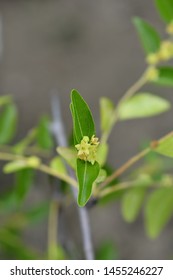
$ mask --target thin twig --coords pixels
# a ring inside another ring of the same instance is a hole
[[[59,171],[53,169],[47,165],[41,163],[37,166],[32,166],[28,165],[28,167],[30,167],[36,169],[53,176],[58,178],[61,180],[62,180],[76,188],[78,187],[78,185],[76,180],[70,176],[66,174],[62,174],[58,172]],[[23,163],[27,163],[30,158],[31,157],[28,157],[20,155],[12,154],[0,151],[0,160],[5,161],[23,161]]]
[[[125,101],[133,96],[135,92],[136,93],[147,81],[147,79],[146,75],[147,69],[138,80],[128,89],[119,101],[118,103],[118,107]]]
[[[114,172],[108,177],[107,178],[107,179],[98,187],[103,188],[113,181],[113,180],[117,178],[121,175],[129,168],[138,161],[150,152],[150,150],[152,149],[148,148],[144,150],[131,158],[124,164]]]
[[[135,187],[135,181],[129,181],[125,182],[122,182],[118,184],[112,186],[108,188],[104,188],[102,191],[98,192],[97,196],[99,199],[107,196],[108,195],[112,194],[121,190],[123,190],[133,188]],[[168,184],[167,181],[165,185],[163,181],[160,182],[157,182],[151,183],[151,187],[154,188],[171,188],[173,187],[173,179],[170,175],[169,178],[172,182],[171,184]],[[140,188],[144,187],[145,189],[146,185],[141,185]]]
[[[120,167],[109,176],[108,176],[104,182],[100,184],[99,188],[102,189],[105,187],[115,179],[119,177],[121,175],[129,168],[141,159],[147,155],[150,151],[155,149],[156,148],[164,141],[168,138],[171,137],[173,137],[173,130],[166,135],[158,140],[154,141],[151,142],[150,147],[147,148],[142,151],[136,155],[132,157],[127,161]]]
[[[67,140],[64,127],[64,123],[63,123],[61,114],[59,98],[54,90],[52,100],[51,106],[52,104],[52,109],[53,121],[51,129],[52,127],[52,132],[54,135],[57,145],[66,147],[67,145]],[[85,257],[88,261],[94,259],[94,254],[93,247],[91,239],[90,223],[89,222],[88,212],[86,208],[85,207],[81,208],[78,207],[78,210],[80,223],[82,235]],[[71,186],[71,188],[75,201],[77,197],[77,190]],[[68,171],[69,174],[73,179],[74,175],[72,169],[68,166]]]
[[[58,179],[62,180],[71,185],[77,189],[77,185],[78,187],[76,180],[70,176],[68,175],[59,173],[57,170],[55,170],[48,166],[44,164],[39,165],[36,169],[37,169],[43,172],[58,178]]]

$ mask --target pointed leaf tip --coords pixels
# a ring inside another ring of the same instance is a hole
[[[146,54],[157,52],[159,49],[161,40],[159,35],[152,25],[142,19],[138,17],[133,18],[133,22],[135,26],[141,42],[141,44]]]
[[[74,131],[74,137],[78,144],[80,142],[84,136],[88,136],[90,139],[94,134],[95,136],[95,127],[92,115],[90,110],[86,102],[85,101],[76,90],[72,90],[71,95],[71,101],[72,101],[71,109],[73,121]]]

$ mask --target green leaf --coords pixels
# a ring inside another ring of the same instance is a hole
[[[73,105],[71,102],[70,106],[70,110],[72,115],[73,123],[73,129],[72,133],[73,139],[73,143],[74,145],[78,144],[78,142],[76,138],[75,127],[75,117]]]
[[[50,124],[50,121],[48,117],[47,116],[43,116],[40,120],[37,128],[37,132],[36,139],[37,137],[37,142],[40,148],[45,149],[51,149],[53,146],[53,139],[49,128]]]
[[[131,222],[135,221],[142,206],[146,192],[148,185],[149,187],[152,183],[152,180],[150,176],[145,174],[140,174],[140,175],[133,183],[133,187],[128,190],[125,191],[123,196],[122,198],[122,202],[121,206],[122,214],[124,218],[127,222]]]
[[[96,260],[114,260],[118,259],[118,251],[113,242],[109,241],[104,241],[106,242],[103,242],[98,250],[97,249],[96,256]]]
[[[151,238],[156,238],[160,233],[163,229],[171,217],[173,213],[173,188],[168,188],[164,187],[166,188],[161,188],[153,192],[148,199],[148,200],[145,207],[145,225],[147,233]]]
[[[1,113],[0,116],[0,144],[6,144],[10,142],[14,136],[16,131],[17,119],[17,110],[15,105],[13,104],[7,104]]]
[[[102,143],[98,146],[97,157],[97,162],[98,162],[100,166],[104,166],[105,163],[107,159],[108,151],[108,145],[106,143]]]
[[[158,69],[159,73],[158,78],[151,82],[153,82],[161,86],[165,86],[172,87],[173,85],[173,67],[168,66],[164,66],[162,67],[158,67]]]
[[[15,172],[23,169],[29,167],[27,162],[23,160],[14,160],[16,161],[12,161],[4,165],[3,170],[3,172],[7,174]]]
[[[104,133],[110,130],[112,126],[112,124],[111,120],[115,110],[115,106],[111,100],[105,97],[102,97],[100,100],[100,113],[101,125],[101,129],[102,133]]]
[[[59,147],[58,146],[57,151],[66,161],[73,169],[76,169],[76,163],[77,151],[73,148]]]
[[[98,176],[95,181],[97,184],[101,183],[102,182],[106,179],[107,175],[107,173],[105,169],[100,169]]]
[[[122,120],[137,118],[150,117],[156,115],[157,115],[166,111],[170,108],[170,103],[166,100],[160,97],[153,95],[149,93],[139,93],[132,97],[126,101],[123,102],[119,109],[119,119]]]
[[[146,188],[142,186],[137,186],[139,187],[131,188],[130,190],[126,191],[124,195],[123,195],[121,208],[123,217],[124,217],[125,221],[129,222],[133,222],[137,217],[142,205],[145,196]]]
[[[64,175],[65,174],[67,174],[67,171],[63,161],[62,158],[61,159],[58,155],[57,157],[54,157],[50,163],[50,167],[53,169],[54,169],[60,173]]]
[[[77,160],[77,175],[79,184],[78,199],[78,205],[82,207],[83,206],[85,206],[91,195],[92,190],[92,186],[97,177],[99,173],[100,168],[98,163],[96,161],[93,166],[90,162],[89,162],[78,159]]]
[[[153,53],[158,51],[160,47],[160,43],[161,41],[159,35],[155,29],[147,22],[140,18],[136,17],[133,20],[133,22],[136,28],[142,45],[146,54],[148,54]]]
[[[33,182],[34,176],[34,171],[31,169],[27,168],[16,172],[15,175],[15,192],[18,199],[18,200],[22,201],[26,196],[28,193]]]
[[[10,162],[5,165],[4,164],[3,171],[4,173],[9,174],[7,173],[11,173],[27,168],[37,168],[40,164],[41,162],[39,158],[34,156],[29,157],[24,159],[18,159]]]
[[[169,23],[170,22],[173,20],[173,1],[171,0],[155,0],[155,4],[161,17],[164,21]]]
[[[170,136],[164,138],[164,139],[153,144],[151,146],[154,151],[165,156],[170,157],[172,158],[173,156],[173,134],[168,135]]]
[[[95,136],[95,127],[92,115],[90,110],[87,104],[84,100],[76,90],[72,90],[71,95],[72,104],[71,107],[72,114],[74,127],[74,135],[77,142],[79,144],[84,136],[88,136],[90,139],[94,134]]]

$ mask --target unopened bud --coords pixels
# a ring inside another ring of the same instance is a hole
[[[157,79],[159,76],[159,71],[156,67],[152,66],[150,67],[149,67],[146,73],[146,79],[149,81],[153,81],[157,80]]]

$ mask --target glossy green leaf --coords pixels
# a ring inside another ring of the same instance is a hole
[[[74,145],[78,144],[78,142],[76,138],[75,127],[75,118],[73,105],[71,102],[70,107],[70,109],[72,117],[73,123],[73,129],[72,133],[73,139],[72,146],[74,143]]]
[[[50,131],[50,121],[48,117],[47,116],[43,116],[40,120],[37,128],[37,132],[36,139],[37,137],[37,142],[40,148],[45,149],[51,149],[53,146],[53,140],[52,135]]]
[[[75,149],[73,148],[62,147],[58,147],[57,150],[57,151],[66,161],[73,169],[76,169],[76,161],[77,153]]]
[[[170,136],[166,137],[162,140],[160,142],[156,142],[156,144],[155,145],[151,145],[153,150],[158,153],[168,157],[173,157],[173,135],[171,134]]]
[[[131,188],[130,190],[126,191],[124,195],[123,195],[121,208],[123,217],[128,222],[133,222],[137,217],[141,208],[145,196],[146,188],[142,186],[137,186],[139,187]]]
[[[58,157],[54,157],[50,163],[50,167],[53,169],[54,169],[60,173],[63,174],[67,174],[66,168],[64,163],[62,159],[63,158],[61,158],[57,156]]]
[[[147,233],[151,238],[156,238],[160,233],[163,229],[171,217],[173,213],[173,188],[168,188],[164,187],[157,190],[152,193],[148,199],[148,200],[145,207],[145,225]]]
[[[122,120],[137,118],[149,117],[152,116],[157,115],[166,111],[170,108],[170,103],[166,100],[160,97],[153,95],[149,93],[139,93],[137,94],[126,101],[123,102],[119,109],[119,119]]]
[[[111,120],[113,116],[115,110],[115,106],[111,100],[105,97],[102,97],[100,100],[100,113],[101,125],[101,129],[102,133],[104,133],[110,130],[112,126],[112,124]]]
[[[164,21],[169,23],[170,22],[173,20],[173,1],[171,0],[155,0],[155,3],[159,13],[161,17]]]
[[[3,110],[0,115],[0,144],[6,144],[10,142],[14,136],[16,131],[17,119],[17,110],[15,105],[13,104],[7,104],[3,109]]]
[[[159,85],[161,86],[165,86],[172,87],[173,85],[173,67],[167,66],[160,66],[162,67],[158,67],[159,73],[158,78],[153,81],[154,83]]]
[[[95,136],[95,127],[92,115],[90,110],[87,104],[84,100],[76,90],[72,90],[71,95],[72,104],[71,106],[73,121],[75,138],[79,144],[80,142],[84,136],[88,136],[90,139],[94,134]]]
[[[17,199],[22,201],[25,198],[33,183],[34,177],[34,171],[31,169],[27,168],[19,171],[15,173],[15,191],[17,198]]]
[[[144,50],[147,54],[156,52],[159,50],[161,41],[159,35],[155,29],[147,22],[140,18],[136,17],[133,20],[133,22],[136,28],[142,45],[144,49]]]
[[[98,163],[96,161],[93,166],[90,162],[89,162],[78,159],[77,160],[77,175],[79,184],[78,197],[78,205],[82,207],[83,205],[84,207],[90,197],[92,192],[92,186],[97,177],[99,173],[100,168]]]

